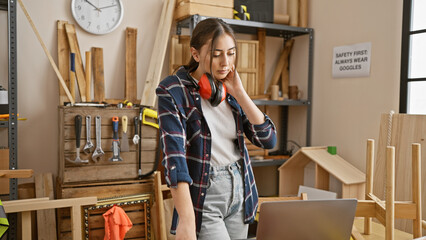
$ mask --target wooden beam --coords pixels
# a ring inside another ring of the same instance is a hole
[[[173,14],[175,7],[175,0],[165,0],[160,18],[160,23],[158,27],[151,57],[147,74],[140,104],[143,106],[147,106],[154,107],[156,100],[155,89],[159,82],[160,81],[165,55],[170,34],[170,31],[173,19]]]
[[[58,20],[57,23],[57,37],[58,47],[57,45],[58,51],[58,65],[59,71],[68,89],[70,85],[69,72],[70,51],[65,28],[65,24],[69,23],[66,21]],[[61,87],[59,87],[59,105],[62,106],[65,104],[63,103],[68,101],[68,99],[64,89]]]
[[[79,206],[92,205],[97,203],[97,197],[83,197],[81,198],[58,199],[56,200],[46,200],[28,199],[24,202],[17,202],[10,204],[9,203],[14,201],[8,201],[2,202],[6,213],[10,213],[41,210],[47,209],[58,208],[62,208],[75,206]],[[22,200],[15,200],[20,201]]]
[[[15,170],[0,170],[0,178],[28,178],[32,177],[33,173],[33,170],[31,169],[19,169]]]
[[[128,101],[135,102],[137,99],[137,29],[128,27],[126,29],[126,41],[125,64],[125,99],[130,100]]]
[[[315,166],[315,188],[324,190],[328,191],[329,189],[329,177],[330,175],[328,171],[327,171],[319,165],[317,163]]]
[[[367,154],[366,159],[367,157],[366,172],[366,186],[365,190],[366,200],[368,194],[373,193],[373,183],[374,175],[373,177],[374,167],[374,140],[372,139],[368,139],[367,142]],[[372,230],[372,225],[371,218],[365,218],[364,221],[364,233],[370,235]]]
[[[374,217],[377,215],[375,214],[376,208],[376,202],[372,200],[358,200],[357,206],[355,214],[356,217]]]
[[[394,240],[395,216],[395,207],[394,203],[395,199],[395,147],[388,145],[386,153],[386,187],[386,225],[385,223],[386,232],[385,236],[386,240]]]
[[[421,145],[415,142],[412,146],[412,199],[415,206],[415,217],[413,220],[413,237],[418,238],[422,236],[422,198],[421,193],[422,195],[421,186]]]
[[[75,53],[75,65],[76,75],[78,86],[79,92],[82,102],[86,102],[86,83],[84,69],[82,61],[82,58],[78,41],[76,33],[75,26],[72,24],[65,24],[65,27],[71,52]]]
[[[93,64],[94,88],[94,101],[99,102],[104,102],[105,100],[105,92],[104,71],[103,52],[103,48],[92,47]]]
[[[258,70],[258,88],[259,90],[256,95],[263,95],[265,92],[265,65],[266,45],[266,30],[261,28],[262,29],[258,29],[257,33],[259,44],[258,43],[259,49],[259,54],[258,61],[259,59]]]

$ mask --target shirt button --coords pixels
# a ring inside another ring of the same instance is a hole
[[[204,196],[204,193],[201,193],[201,196]]]
[[[204,155],[207,157],[210,155],[208,154]]]
[[[210,133],[209,133],[206,135],[210,137]]]
[[[209,175],[207,174],[209,173],[204,173],[205,176]]]
[[[241,133],[241,130],[236,131],[239,133]]]
[[[197,102],[199,99],[197,96],[196,98]]]

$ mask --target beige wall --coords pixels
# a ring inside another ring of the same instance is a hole
[[[400,46],[400,39],[402,16],[402,1],[368,0],[352,1],[330,0],[315,1],[310,0],[310,27],[315,28],[312,145],[337,145],[339,154],[360,169],[365,171],[365,139],[378,137],[380,113],[398,109]],[[18,132],[18,148],[19,168],[33,168],[36,173],[49,172],[57,173],[58,139],[58,85],[56,77],[41,47],[20,8],[18,6],[18,112],[29,120],[19,123]],[[155,35],[163,1],[154,0],[124,1],[125,11],[123,22],[114,32],[104,36],[96,36],[85,33],[77,26],[77,33],[81,51],[87,51],[93,46],[104,47],[106,98],[124,98],[124,31],[127,26],[138,28],[138,94],[140,98]],[[372,60],[370,77],[362,78],[334,79],[331,75],[331,67],[333,47],[362,42],[372,42]],[[75,23],[70,12],[70,0],[65,1],[43,0],[31,1],[23,0],[47,47],[57,61],[56,20],[60,19]],[[308,40],[302,38],[295,46],[292,58],[291,73],[291,84],[297,84],[306,92],[306,84],[296,79],[306,79],[306,66],[307,52],[305,47]],[[0,35],[0,85],[7,82],[7,63],[6,12],[0,12]],[[290,139],[305,143],[305,123],[296,120],[290,122]],[[274,66],[273,59],[278,57],[279,49],[268,49],[267,72],[267,79],[271,77]],[[285,0],[276,0],[276,12],[285,13]],[[290,114],[304,118],[306,113],[300,108],[290,108]],[[276,46],[280,46],[281,42],[274,39],[268,39]],[[7,136],[4,130],[0,130],[0,134]]]

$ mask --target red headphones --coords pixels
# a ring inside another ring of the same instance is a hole
[[[204,73],[206,74],[203,74],[198,83],[199,87],[199,92],[202,98],[209,100],[212,105],[214,107],[219,105],[226,97],[226,86],[220,81],[215,80],[209,73]]]

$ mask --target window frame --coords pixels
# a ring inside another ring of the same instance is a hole
[[[411,31],[412,13],[413,0],[404,0],[403,5],[403,12],[402,35],[401,52],[400,85],[399,113],[407,113],[408,108],[407,103],[408,105],[408,84],[411,82],[422,81],[426,82],[426,77],[420,78],[409,78],[408,74],[409,70],[409,65],[410,43],[410,39],[412,35],[422,33],[426,33],[426,29],[417,30],[415,31]]]

